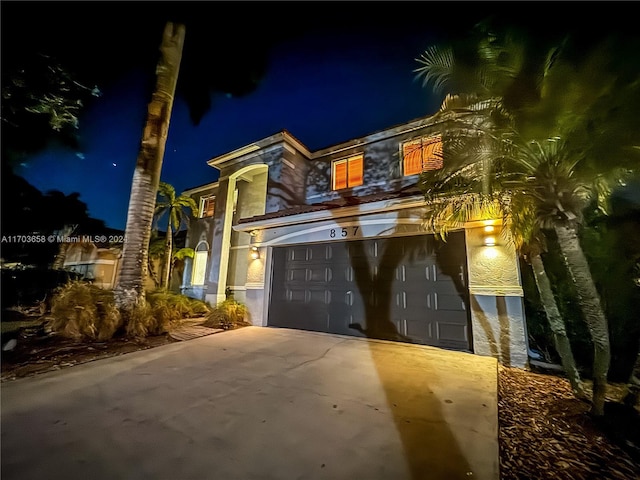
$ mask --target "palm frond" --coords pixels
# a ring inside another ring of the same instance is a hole
[[[434,92],[439,92],[443,91],[445,86],[450,79],[455,63],[453,49],[448,47],[442,48],[435,46],[431,46],[424,51],[416,61],[423,66],[414,70],[417,78],[422,78],[422,85],[426,87],[429,83],[433,83],[433,88]]]
[[[191,248],[181,248],[173,253],[173,258],[177,260],[183,260],[186,258],[194,258],[195,254],[195,250]]]

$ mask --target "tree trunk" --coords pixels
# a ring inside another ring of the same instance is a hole
[[[169,211],[169,219],[167,227],[166,237],[165,242],[165,263],[163,273],[162,287],[168,289],[171,275],[172,257],[172,237],[171,216]]]
[[[185,32],[184,25],[168,22],[165,27],[160,50],[161,54],[156,71],[157,78],[155,91],[149,104],[147,117],[132,183],[125,234],[126,240],[123,247],[122,262],[117,286],[114,292],[117,306],[124,311],[129,311],[145,301],[144,285],[147,273],[148,250],[155,205],[174,96],[181,61]]]
[[[52,264],[51,268],[55,270],[60,270],[64,268],[64,265],[69,248],[70,243],[66,242],[60,242],[58,252],[56,255]],[[66,237],[70,236],[74,231],[77,227],[77,225],[70,226],[66,225],[60,232],[59,235]]]
[[[64,262],[65,262],[69,246],[69,243],[65,242],[61,242],[59,246],[58,250],[51,268],[55,270],[60,270],[64,268]]]
[[[557,235],[560,248],[575,286],[579,301],[579,305],[589,330],[594,348],[593,367],[593,397],[592,414],[596,416],[603,416],[606,391],[607,387],[607,378],[610,362],[610,344],[607,320],[585,256],[579,241],[575,227],[557,225],[554,229]]]
[[[161,285],[161,279],[159,279],[157,273],[155,272],[155,268],[153,263],[153,259],[152,257],[148,257],[148,274],[154,283],[155,287],[160,287]]]
[[[549,279],[546,273],[543,261],[539,254],[535,254],[531,256],[531,263],[540,298],[553,334],[554,342],[557,351],[561,359],[563,367],[572,387],[573,392],[576,397],[580,399],[588,399],[587,395],[577,369],[570,342],[567,336],[565,324],[563,319],[560,314]]]

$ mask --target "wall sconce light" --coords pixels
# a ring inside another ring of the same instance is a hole
[[[250,254],[251,258],[255,260],[260,258],[258,247],[254,246],[252,246],[250,250]]]
[[[496,242],[495,237],[491,236],[486,236],[484,239],[484,245],[487,246],[495,246],[496,244]]]
[[[495,246],[496,244],[496,238],[494,232],[495,229],[493,225],[486,225],[484,228],[484,237],[483,242],[485,246]]]
[[[493,225],[485,225],[484,230],[484,237],[483,242],[486,247],[493,247],[496,245],[496,241],[495,228]]]

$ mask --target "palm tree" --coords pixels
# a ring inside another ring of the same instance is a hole
[[[157,232],[153,230],[149,248],[149,255],[148,270],[150,276],[154,282],[156,287],[160,287],[162,285],[162,281],[155,270],[154,263],[152,260],[159,260],[164,263],[166,254],[165,241],[163,238],[157,236]],[[171,272],[170,281],[177,267],[183,267],[186,258],[193,258],[195,254],[194,248],[181,248],[172,252],[171,259]]]
[[[165,264],[163,270],[163,274],[161,286],[168,289],[171,274],[171,270],[173,262],[173,232],[179,230],[184,223],[188,223],[189,219],[197,214],[197,206],[195,202],[191,197],[184,195],[176,196],[175,188],[171,185],[164,182],[160,182],[158,193],[158,199],[155,210],[156,220],[157,222],[166,214],[167,218],[166,229],[164,258]]]
[[[151,235],[148,252],[148,265],[147,263],[148,274],[154,283],[156,287],[160,287],[162,283],[162,279],[159,276],[154,264],[157,259],[163,263],[165,251],[165,242],[163,238],[159,237],[156,229],[153,229]]]
[[[514,158],[520,179],[512,180],[512,195],[516,197],[515,206],[521,201],[529,201],[534,208],[535,222],[540,230],[553,230],[556,234],[559,247],[577,292],[580,308],[590,333],[594,349],[593,368],[593,414],[604,415],[604,400],[611,357],[608,322],[586,258],[579,240],[579,230],[582,224],[582,213],[593,198],[598,195],[597,183],[579,179],[577,166],[581,158],[574,157],[561,141],[553,139],[543,143],[531,142],[528,148],[522,148],[521,154]],[[556,312],[548,312],[553,317]]]
[[[535,204],[527,197],[505,193],[507,187],[500,184],[501,177],[498,171],[490,175],[477,174],[477,166],[486,166],[488,162],[477,159],[482,156],[499,157],[498,152],[486,148],[486,142],[482,142],[482,148],[478,149],[472,148],[458,152],[458,156],[471,157],[477,160],[462,168],[456,169],[449,166],[441,171],[422,175],[420,185],[425,195],[426,202],[430,207],[425,216],[425,221],[430,229],[444,238],[452,230],[463,227],[468,221],[501,218],[509,234],[508,240],[513,241],[518,251],[525,256],[531,265],[539,295],[553,335],[555,346],[575,396],[585,400],[587,396],[574,358],[564,321],[561,315],[541,256],[545,244],[544,237],[535,218]],[[447,158],[448,161],[456,157],[454,147]],[[459,137],[455,137],[460,148],[466,143]],[[492,181],[486,182],[488,176]],[[467,139],[468,132],[463,134]],[[453,143],[450,137],[449,144]]]
[[[148,108],[147,118],[137,162],[133,177],[125,234],[127,240],[123,245],[122,262],[117,286],[114,292],[117,307],[124,312],[131,311],[135,306],[143,303],[145,298],[144,284],[147,273],[148,251],[152,224],[170,118],[182,54],[185,34],[185,25],[168,22],[164,29],[160,51],[160,58],[156,69],[157,77],[155,90]]]
[[[491,195],[488,172],[496,172],[501,180],[508,180],[518,187],[516,191],[533,201],[533,211],[539,220],[546,219],[556,233],[566,263],[579,295],[579,304],[591,334],[594,346],[593,378],[594,382],[592,412],[596,415],[604,415],[604,397],[610,358],[610,351],[607,321],[585,257],[578,239],[581,212],[593,191],[577,181],[576,170],[578,156],[559,142],[523,143],[514,125],[512,112],[518,108],[507,108],[513,101],[505,101],[514,87],[523,83],[521,49],[516,48],[511,56],[504,55],[512,44],[508,35],[504,43],[499,43],[496,35],[488,35],[488,42],[480,42],[477,57],[480,61],[474,70],[478,94],[473,102],[465,101],[467,115],[461,115],[463,127],[456,130],[456,140],[464,139],[483,142],[484,149],[472,148],[475,157],[468,152],[462,174],[454,174],[448,178],[440,173],[440,181],[426,183],[428,200],[439,187],[461,186],[463,192],[478,182],[463,173],[482,173],[481,196]],[[456,67],[455,57],[450,49],[440,50],[433,46],[418,60],[422,65],[416,72],[427,82],[433,82],[437,90],[447,84],[456,72],[463,71]],[[541,70],[541,81],[556,62],[559,49],[551,52]],[[487,169],[487,154],[501,159],[499,169]],[[504,214],[513,214],[513,209],[520,203],[502,202]],[[556,318],[552,302],[547,308],[550,322]],[[556,338],[566,336],[566,329],[555,329]],[[512,230],[523,226],[518,222],[508,222]],[[542,291],[541,298],[552,301],[547,291]],[[576,377],[572,383],[575,391],[579,384]],[[550,215],[544,216],[551,205]],[[546,288],[544,284],[539,282],[539,287]],[[539,269],[542,264],[535,259]],[[572,376],[576,373],[570,371],[566,373]]]

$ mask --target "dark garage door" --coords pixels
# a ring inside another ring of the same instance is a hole
[[[429,235],[276,247],[273,252],[273,270],[268,325],[273,326],[351,335],[391,339],[466,351],[471,351],[464,233],[456,232],[449,235],[446,243],[439,242]],[[396,338],[388,335],[390,330],[398,334]]]

